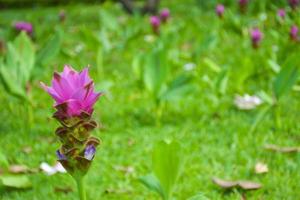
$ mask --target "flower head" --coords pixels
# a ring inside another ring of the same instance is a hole
[[[31,23],[25,22],[16,22],[14,26],[17,31],[23,31],[27,33],[28,35],[32,35],[33,31],[33,27]]]
[[[290,39],[294,41],[298,41],[299,37],[298,39],[298,34],[299,30],[297,26],[295,25],[293,25],[290,30]]]
[[[53,78],[52,82],[52,86],[47,86],[41,82],[41,85],[45,91],[46,91],[52,96],[55,101],[54,105],[57,110],[56,116],[63,119],[78,116],[82,113],[92,114],[93,110],[93,106],[98,99],[101,94],[94,92],[94,82],[90,78],[88,74],[88,68],[84,69],[80,72],[75,71],[71,66],[65,66],[63,72],[59,73],[55,72]]]
[[[59,17],[60,22],[64,22],[66,17],[66,12],[63,10],[62,9],[59,13],[58,17]]]
[[[218,17],[222,18],[224,13],[225,9],[224,5],[220,4],[217,5],[215,10],[217,15],[218,15]]]
[[[289,4],[292,9],[296,9],[298,6],[300,2],[300,0],[289,0]]]
[[[263,36],[261,32],[258,28],[254,28],[256,29],[252,29],[251,32],[251,38],[253,47],[256,48],[258,47],[261,40]]]
[[[240,0],[238,1],[240,9],[241,12],[245,12],[248,4],[250,2],[247,0]]]
[[[167,22],[170,17],[170,13],[169,9],[166,8],[164,9],[160,12],[160,18],[163,23]]]
[[[94,157],[96,151],[96,147],[95,149],[94,145],[89,145],[85,148],[84,157],[88,160],[92,160]]]
[[[160,18],[157,16],[151,16],[150,19],[150,23],[152,27],[153,32],[156,34],[160,33],[159,32],[160,22]]]
[[[277,15],[281,18],[284,19],[286,15],[286,13],[284,9],[280,9],[277,11]]]

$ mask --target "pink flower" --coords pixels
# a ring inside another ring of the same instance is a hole
[[[63,72],[59,74],[60,73],[55,72],[52,81],[52,86],[48,87],[43,83],[41,83],[42,88],[52,96],[55,101],[54,107],[57,109],[56,116],[60,119],[67,119],[76,116],[78,116],[84,112],[92,115],[94,105],[102,93],[98,93],[94,92],[94,82],[90,78],[88,74],[88,68],[84,69],[80,72],[75,71],[71,66],[65,66]]]
[[[248,0],[240,0],[238,1],[240,9],[241,12],[245,12],[248,4],[249,3]]]
[[[256,28],[252,30],[251,31],[251,35],[252,45],[255,49],[256,48],[258,47],[263,35],[262,35],[261,31],[257,28]]]
[[[289,0],[289,4],[292,9],[296,9],[300,2],[299,0]]]
[[[295,25],[293,25],[290,30],[290,39],[294,41],[298,41],[299,37],[298,39],[298,34],[299,30],[297,26]]]
[[[33,29],[33,27],[31,23],[25,22],[16,22],[14,26],[17,31],[25,31],[28,35],[32,35]]]
[[[280,9],[277,11],[277,15],[281,18],[284,19],[286,15],[286,13],[284,9]]]
[[[161,19],[163,23],[167,22],[170,17],[170,13],[169,9],[166,8],[164,9],[160,12],[160,19]]]
[[[218,17],[222,18],[224,13],[225,9],[224,5],[220,4],[219,3],[216,7],[216,11],[215,9],[217,16],[218,14]]]
[[[155,34],[159,34],[160,20],[160,18],[156,16],[151,16],[150,19],[150,23],[152,27],[152,29]]]

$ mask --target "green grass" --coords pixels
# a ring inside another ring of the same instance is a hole
[[[210,199],[240,199],[244,192],[240,190],[226,192],[214,185],[211,180],[214,176],[226,179],[243,179],[261,182],[263,186],[260,190],[246,192],[247,199],[297,199],[300,195],[299,153],[283,154],[266,151],[263,146],[267,144],[275,144],[281,146],[298,146],[300,141],[299,108],[299,91],[293,91],[285,96],[280,103],[282,125],[280,129],[275,125],[272,113],[268,114],[253,133],[248,132],[259,109],[247,112],[238,110],[232,105],[235,93],[249,93],[254,94],[261,90],[271,93],[273,80],[275,75],[266,62],[276,54],[278,63],[283,63],[286,56],[293,51],[299,51],[299,47],[288,40],[289,25],[293,23],[292,19],[300,19],[291,17],[284,25],[279,25],[274,19],[274,9],[268,12],[269,20],[262,22],[256,21],[258,14],[236,15],[221,22],[212,11],[204,11],[192,5],[178,5],[174,3],[169,5],[172,12],[172,20],[162,28],[161,37],[171,38],[170,50],[174,53],[170,58],[171,77],[181,72],[183,64],[191,62],[196,63],[196,69],[190,72],[193,77],[194,91],[178,102],[168,104],[158,125],[153,110],[154,105],[150,97],[133,75],[131,64],[135,55],[141,51],[146,52],[154,46],[144,41],[144,36],[151,34],[147,17],[135,18],[125,15],[119,7],[113,4],[89,6],[79,5],[65,7],[68,19],[61,25],[56,18],[61,8],[36,8],[25,10],[3,10],[0,14],[0,32],[3,38],[11,40],[15,37],[11,27],[12,22],[19,20],[28,20],[33,22],[35,29],[34,41],[37,49],[41,47],[53,31],[53,27],[62,27],[65,35],[61,53],[47,68],[39,69],[39,75],[33,78],[32,87],[34,124],[30,127],[25,104],[10,96],[1,87],[0,102],[1,115],[0,136],[0,151],[6,155],[11,164],[24,164],[36,169],[43,161],[55,163],[55,150],[59,148],[60,143],[53,133],[58,124],[51,116],[53,112],[51,99],[39,86],[39,80],[49,83],[54,70],[60,71],[64,64],[69,64],[78,70],[89,64],[92,75],[99,89],[106,91],[106,95],[96,104],[95,119],[104,126],[93,133],[101,138],[102,142],[87,178],[88,199],[158,199],[159,197],[145,188],[137,179],[151,171],[151,150],[154,143],[162,139],[177,139],[185,149],[187,162],[173,194],[178,199],[185,199],[201,191]],[[41,173],[29,175],[33,185],[32,189],[24,190],[0,190],[0,198],[4,200],[77,199],[76,185],[68,174],[59,174],[49,177]],[[96,53],[99,45],[90,33],[99,35],[99,31],[105,24],[99,22],[99,12],[103,9],[110,13],[119,24],[117,30],[107,28],[107,32],[112,48],[104,53],[103,73],[97,73],[96,62]],[[207,56],[222,67],[228,67],[230,71],[228,86],[225,94],[216,94],[203,79],[205,74],[212,79],[217,75],[202,62]],[[264,28],[264,38],[260,50],[252,51],[247,29],[255,25]],[[254,166],[259,161],[268,164],[269,172],[263,175],[254,174]],[[117,165],[134,167],[134,173],[127,175],[115,169]],[[55,187],[73,187],[73,192],[67,194],[54,192]],[[206,46],[201,46],[210,35],[215,41]],[[32,152],[28,155],[21,151],[26,146],[32,147]],[[241,20],[241,25],[233,25],[232,19]],[[273,45],[278,45],[278,52],[272,53]],[[74,51],[77,46],[83,49],[78,52]],[[106,193],[107,189],[116,192]],[[246,79],[240,77],[245,74]],[[250,64],[246,65],[247,58]]]

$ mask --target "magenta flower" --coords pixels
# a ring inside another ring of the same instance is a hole
[[[160,20],[160,18],[156,16],[151,16],[150,19],[150,23],[152,27],[152,29],[155,34],[159,34]]]
[[[16,22],[14,26],[17,31],[23,31],[27,33],[28,35],[32,35],[33,31],[33,27],[31,23],[25,22]]]
[[[289,0],[289,4],[292,9],[296,9],[298,6],[300,2],[299,0]]]
[[[241,12],[245,12],[248,4],[250,2],[247,0],[240,0],[238,1],[240,9]]]
[[[263,36],[261,32],[258,28],[253,29],[251,31],[251,35],[252,45],[254,48],[258,48],[259,44],[260,43]]]
[[[286,13],[284,9],[280,9],[277,11],[277,15],[281,18],[284,19],[286,15]]]
[[[169,9],[166,8],[164,9],[160,12],[160,18],[163,23],[166,23],[170,17],[170,13]]]
[[[218,17],[222,18],[224,13],[225,9],[224,5],[220,4],[217,5],[215,10],[217,15],[218,15]]]
[[[55,115],[56,116],[61,119],[72,118],[70,117],[78,116],[82,113],[92,114],[94,105],[102,93],[98,93],[94,92],[94,83],[90,78],[88,74],[88,68],[83,69],[80,73],[76,71],[71,67],[65,66],[63,72],[59,74],[55,72],[53,78],[51,87],[46,86],[45,84],[41,83],[41,85],[45,91],[46,91],[52,96],[55,101],[54,107],[58,110]]]
[[[295,25],[293,25],[290,30],[290,39],[294,41],[298,41],[299,37],[298,39],[298,34],[299,30],[297,26]]]

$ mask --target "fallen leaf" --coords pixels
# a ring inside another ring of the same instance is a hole
[[[235,187],[237,184],[237,182],[231,181],[222,180],[218,178],[213,178],[212,181],[217,185],[225,189],[227,189]]]
[[[242,189],[247,190],[254,190],[258,189],[262,187],[261,184],[249,181],[238,181],[238,187],[239,185]]]
[[[25,165],[10,165],[8,171],[11,173],[18,174],[23,173],[27,173],[29,170],[29,168]]]
[[[261,174],[269,172],[268,171],[268,166],[265,164],[260,162],[256,164],[255,167],[255,173],[257,174]]]
[[[73,191],[71,187],[55,187],[54,190],[56,192],[66,193],[65,194],[69,193]]]
[[[32,187],[32,184],[30,180],[27,176],[23,175],[7,175],[3,176],[0,176],[0,185],[2,185],[8,187],[19,189],[24,189]]]
[[[300,152],[300,147],[281,147],[271,144],[267,144],[269,145],[265,145],[264,148],[268,150],[274,151],[282,153],[293,153]]]
[[[258,189],[262,187],[261,184],[255,182],[249,181],[237,180],[239,181],[232,181],[224,180],[217,178],[213,178],[212,181],[217,185],[225,189],[232,189],[236,187],[238,187],[244,190],[253,190]]]
[[[24,147],[23,147],[22,151],[27,154],[30,154],[32,152],[32,148],[28,146]]]

